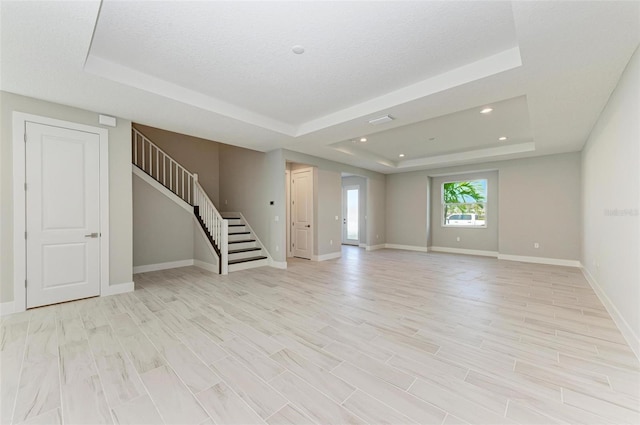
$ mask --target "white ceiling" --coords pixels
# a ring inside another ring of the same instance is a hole
[[[386,173],[458,164],[580,150],[621,73],[640,40],[640,2],[188,2],[100,1],[66,2],[17,2],[4,0],[0,3],[1,25],[0,89],[131,119],[141,123],[223,142],[265,151],[281,147]],[[396,120],[384,125],[372,127],[367,120],[390,113]],[[292,45],[304,45],[305,54],[293,54]],[[492,114],[478,114],[484,105],[494,107]],[[350,141],[365,136],[367,143]],[[509,138],[504,142],[496,141],[502,134]]]

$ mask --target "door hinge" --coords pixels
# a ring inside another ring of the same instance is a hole
[[[27,238],[27,234],[26,230],[24,234],[25,238],[26,240]]]
[[[27,142],[27,134],[25,131],[24,136],[23,138],[25,143]]]
[[[27,286],[27,281],[25,278],[25,289]]]
[[[27,191],[27,183],[24,183],[24,190]]]

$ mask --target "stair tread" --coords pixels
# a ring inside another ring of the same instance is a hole
[[[252,248],[248,248],[231,250],[228,251],[228,254],[232,254],[239,253],[254,251],[258,251],[262,249],[261,247],[250,247]]]
[[[231,260],[228,261],[228,265],[242,263],[252,261],[256,261],[264,259],[268,259],[267,258],[266,256],[255,256],[257,257],[251,257],[239,259]]]
[[[250,234],[250,232],[248,231],[244,231],[240,232],[232,232],[234,233],[230,232],[227,234],[231,235],[235,235]]]
[[[239,240],[231,241],[227,242],[230,244],[242,243],[251,242],[255,242],[255,239],[248,239],[246,240]]]
[[[230,224],[227,226],[232,227],[243,227],[246,225],[244,224]]]

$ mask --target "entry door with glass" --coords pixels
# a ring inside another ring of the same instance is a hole
[[[359,245],[359,186],[345,186],[343,189],[343,231],[342,244]]]

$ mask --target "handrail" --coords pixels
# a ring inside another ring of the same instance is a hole
[[[182,166],[149,139],[136,129],[132,127],[133,139],[132,147],[133,151],[133,163],[157,181],[161,183],[179,197],[189,204],[193,206],[193,189],[194,177],[192,173]]]
[[[197,212],[217,247],[217,249],[220,253],[221,269],[221,274],[227,274],[228,270],[228,220],[224,219],[218,211],[198,181],[198,175],[194,173],[194,206],[197,207]]]
[[[198,174],[190,172],[135,128],[132,128],[133,140],[132,146],[133,154],[133,163],[139,168],[190,205],[197,207],[193,213],[197,214],[211,238],[219,255],[220,267],[220,274],[228,274],[228,220],[223,218],[198,181]]]

